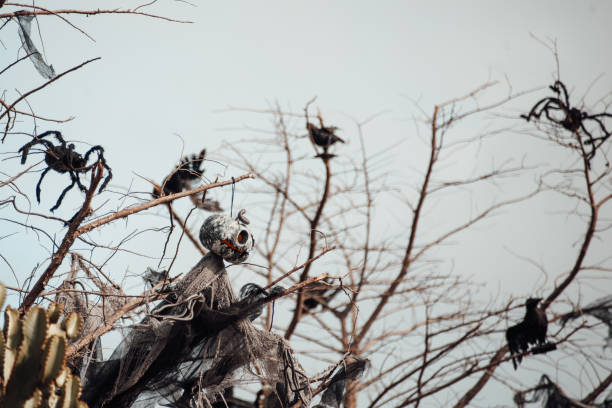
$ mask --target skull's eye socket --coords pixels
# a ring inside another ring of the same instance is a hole
[[[247,242],[249,235],[249,233],[245,230],[241,230],[237,237],[237,242],[240,244],[244,244]]]

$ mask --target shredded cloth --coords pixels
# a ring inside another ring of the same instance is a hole
[[[604,346],[604,347],[612,347],[612,295],[609,295],[594,301],[579,310],[569,313],[561,318],[562,325],[565,325],[567,321],[575,319],[585,314],[590,315],[600,320],[608,326],[608,337]]]
[[[209,251],[186,276],[171,289],[166,299],[159,304],[139,323],[128,330],[120,344],[107,361],[91,361],[83,379],[83,400],[92,408],[112,407],[117,408],[128,407],[137,408],[152,407],[156,404],[169,407],[203,407],[222,406],[226,390],[242,383],[263,381],[274,384],[275,398],[266,398],[266,408],[285,407],[299,401],[305,406],[310,405],[311,393],[307,376],[293,355],[293,351],[282,337],[256,328],[248,318],[253,316],[252,298],[236,300],[221,257]]]
[[[71,270],[64,282],[57,288],[58,292],[54,301],[63,306],[63,313],[67,315],[74,311],[83,318],[82,334],[91,332],[105,325],[107,317],[111,316],[129,301],[119,289],[103,282],[83,264],[80,257],[73,254]],[[72,368],[73,374],[83,377],[92,357],[99,361],[102,359],[102,350],[100,341],[98,337],[84,349],[67,360],[67,365]],[[85,289],[77,277],[78,270],[83,271],[90,282],[94,284],[100,292],[105,294],[104,301],[92,302],[81,289]]]
[[[566,395],[560,387],[556,384],[546,375],[542,375],[538,385],[528,390],[517,392],[514,397],[514,401],[519,408],[523,408],[527,404],[540,402],[542,408],[612,408],[612,394],[608,395],[605,401],[599,404],[586,404],[572,399]]]
[[[46,63],[38,50],[33,43],[30,36],[31,26],[31,22],[34,17],[31,15],[18,15],[16,16],[19,27],[18,32],[24,49],[29,56],[29,58],[40,75],[47,79],[51,79],[55,77],[55,72],[52,66]]]

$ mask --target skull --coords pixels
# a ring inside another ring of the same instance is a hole
[[[234,219],[224,214],[219,214],[213,215],[207,218],[201,228],[200,233],[200,242],[207,248],[214,253],[220,256],[225,260],[232,263],[240,263],[245,261],[248,257],[254,245],[254,239],[252,234],[248,227],[249,222],[244,216],[245,210],[241,210],[238,216]]]

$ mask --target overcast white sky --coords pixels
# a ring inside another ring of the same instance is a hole
[[[401,176],[414,160],[410,145],[416,139],[412,117],[419,114],[411,99],[430,112],[434,104],[462,95],[489,80],[510,81],[515,91],[547,86],[555,80],[556,66],[551,52],[539,42],[557,41],[562,78],[579,98],[602,73],[586,98],[596,100],[612,90],[610,39],[612,35],[612,2],[606,1],[376,1],[312,1],[196,1],[196,7],[177,1],[160,1],[148,10],[194,24],[178,24],[136,16],[113,16],[75,17],[70,20],[95,39],[95,43],[55,17],[39,18],[46,59],[59,73],[92,57],[103,57],[29,98],[32,108],[41,116],[76,119],[63,125],[39,124],[39,132],[57,127],[66,138],[105,146],[107,160],[115,172],[111,185],[116,191],[135,182],[144,190],[150,189],[136,174],[161,180],[184,152],[198,152],[203,146],[217,151],[223,142],[237,141],[248,136],[244,125],[265,126],[267,122],[257,115],[239,112],[223,113],[218,111],[231,106],[265,108],[275,100],[288,110],[298,111],[316,94],[318,106],[329,121],[341,127],[350,147],[358,146],[352,118],[360,120],[380,111],[387,111],[366,128],[366,144],[372,152],[402,142],[390,167]],[[541,216],[542,212],[565,209],[545,197],[511,217],[491,222],[460,247],[456,247],[456,270],[488,283],[491,296],[500,289],[505,294],[528,295],[541,277],[533,269],[515,271],[520,264],[507,250],[533,257],[552,271],[564,272],[582,225],[574,220]],[[25,62],[0,77],[0,89],[25,91],[44,82],[29,62]],[[20,271],[33,269],[35,256],[23,256],[31,236],[0,241],[0,249]],[[5,66],[18,56],[17,25],[12,23],[0,32],[0,66]],[[64,178],[43,188],[43,211],[55,201],[53,189],[64,186]],[[507,114],[516,116],[544,94],[539,92],[516,103]],[[13,172],[20,168],[17,160],[0,161],[1,171]],[[530,152],[531,163],[548,162],[546,150]],[[13,136],[1,149],[16,151],[24,140]],[[82,1],[62,1],[62,8],[86,8]],[[501,149],[516,149],[518,161],[521,149],[520,142],[507,142]],[[0,278],[14,284],[5,265],[0,263]],[[117,1],[95,4],[95,8],[121,6],[126,2]],[[195,264],[198,255],[180,260],[182,268]],[[57,1],[39,1],[35,4],[47,8],[58,7]],[[75,208],[65,204],[57,213],[69,215]],[[385,207],[392,217],[380,223],[392,223],[397,215],[393,208]],[[23,123],[20,130],[33,132],[33,123]],[[496,92],[502,98],[507,90],[503,83]],[[240,204],[248,206],[248,196],[240,196]],[[610,293],[609,281],[598,290]],[[237,171],[230,166],[225,175],[237,175]],[[610,255],[603,244],[598,255]],[[6,224],[0,224],[0,236],[4,235]]]

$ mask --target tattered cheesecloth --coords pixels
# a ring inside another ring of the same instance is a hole
[[[254,241],[243,210],[236,219],[220,214],[209,217],[200,230],[200,241],[211,251],[201,259],[182,280],[168,290],[168,295],[138,324],[131,327],[107,361],[89,361],[83,373],[83,399],[91,408],[112,407],[153,407],[157,404],[170,407],[224,407],[224,390],[241,383],[264,382],[273,385],[274,395],[265,399],[265,407],[288,407],[299,401],[305,406],[309,405],[311,397],[308,379],[287,342],[281,336],[255,328],[249,318],[257,315],[250,295],[237,301],[224,266],[224,260],[234,263],[245,261],[253,247]],[[252,291],[256,297],[262,294]]]

